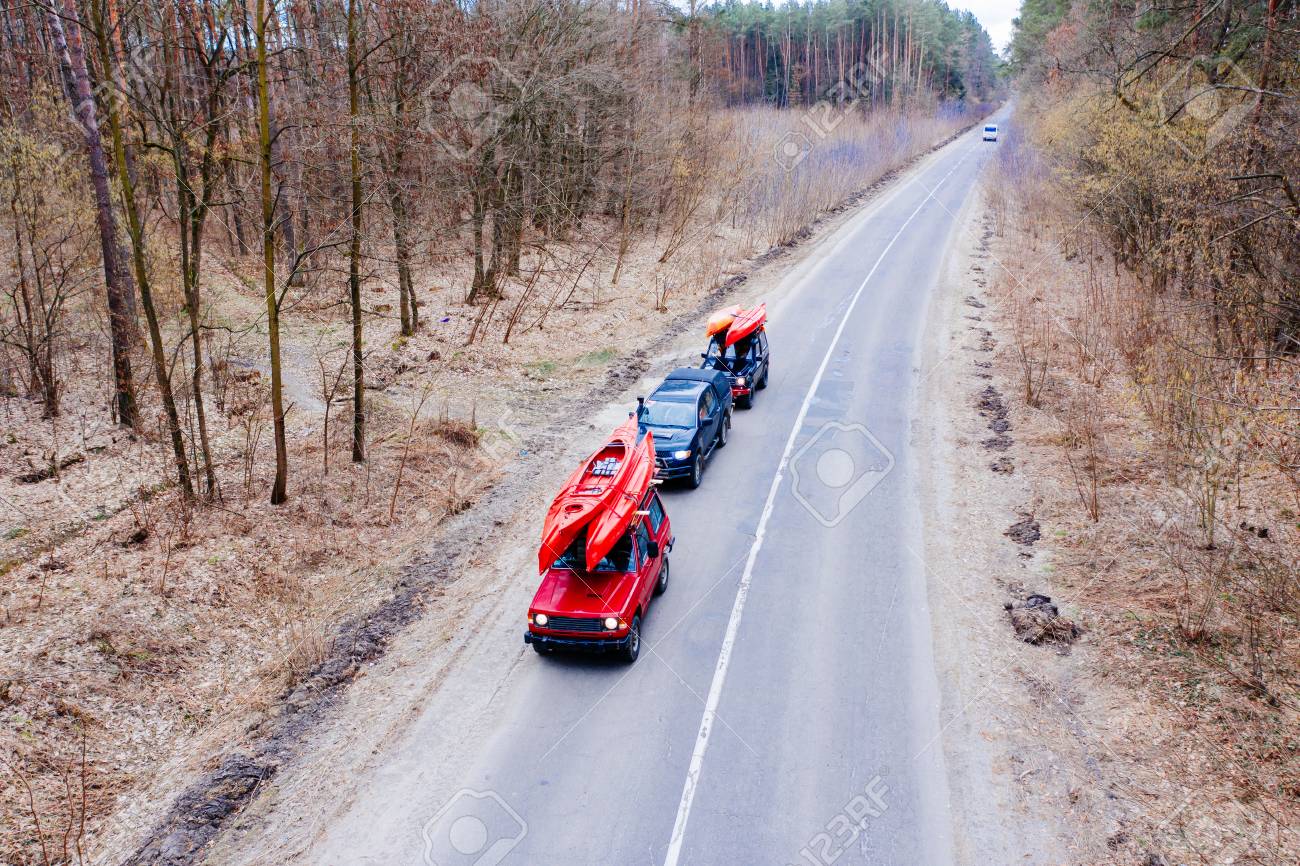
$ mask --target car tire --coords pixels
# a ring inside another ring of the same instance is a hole
[[[690,489],[697,489],[702,482],[703,464],[701,455],[698,450],[691,465],[691,473],[685,480],[686,486]]]
[[[750,393],[741,398],[739,404],[745,409],[752,409],[755,403],[757,387],[757,383],[755,383],[755,388],[751,389]]]
[[[662,595],[666,590],[669,582],[670,571],[668,558],[665,555],[662,565],[654,590],[654,596]]]
[[[729,412],[724,418],[719,430],[717,441],[717,447],[721,448],[727,445],[729,438],[729,432],[731,425],[731,420]]]
[[[626,663],[631,664],[635,662],[639,656],[641,639],[640,632],[641,620],[640,616],[635,616],[632,622],[629,632],[630,639],[627,645],[622,651],[622,658]]]
[[[539,655],[545,656],[551,654],[551,649],[539,643],[531,643],[532,646],[535,652]]]

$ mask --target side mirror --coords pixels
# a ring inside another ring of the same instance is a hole
[[[661,552],[660,547],[658,542],[654,540],[649,540],[647,547],[647,552],[650,558],[658,558]]]

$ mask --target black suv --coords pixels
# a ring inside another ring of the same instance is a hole
[[[718,339],[711,340],[708,351],[703,356],[702,369],[712,369],[721,371],[729,378],[731,393],[737,404],[743,408],[752,408],[757,391],[767,387],[770,364],[770,352],[765,330],[759,330],[754,334],[740,340],[731,346],[724,348]]]

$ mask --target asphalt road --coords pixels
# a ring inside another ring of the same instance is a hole
[[[449,803],[401,804],[402,810],[432,815],[420,838],[372,840],[386,862],[547,866],[778,864],[944,864],[952,861],[948,795],[921,541],[922,527],[909,434],[920,377],[918,340],[958,214],[996,144],[982,143],[975,129],[927,159],[827,241],[826,248],[790,276],[798,282],[770,310],[773,376],[753,411],[737,411],[731,444],[715,454],[699,491],[667,491],[666,501],[676,534],[670,587],[648,612],[641,658],[634,666],[593,660],[525,656],[511,678],[500,721],[458,794]],[[321,862],[361,862],[368,847],[355,829],[327,840]]]

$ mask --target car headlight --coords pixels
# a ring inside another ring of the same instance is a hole
[[[683,460],[687,459],[691,456],[691,452],[688,448],[687,450],[680,450],[673,452],[673,458],[679,460]]]
[[[617,630],[619,626],[619,620],[615,617],[611,616],[604,619],[603,624],[607,631],[613,631]]]
[[[549,617],[543,613],[539,613],[534,616],[534,624],[541,627],[545,627],[549,621]]]
[[[737,378],[736,383],[739,387],[745,387],[746,383],[746,379],[742,376]]]

